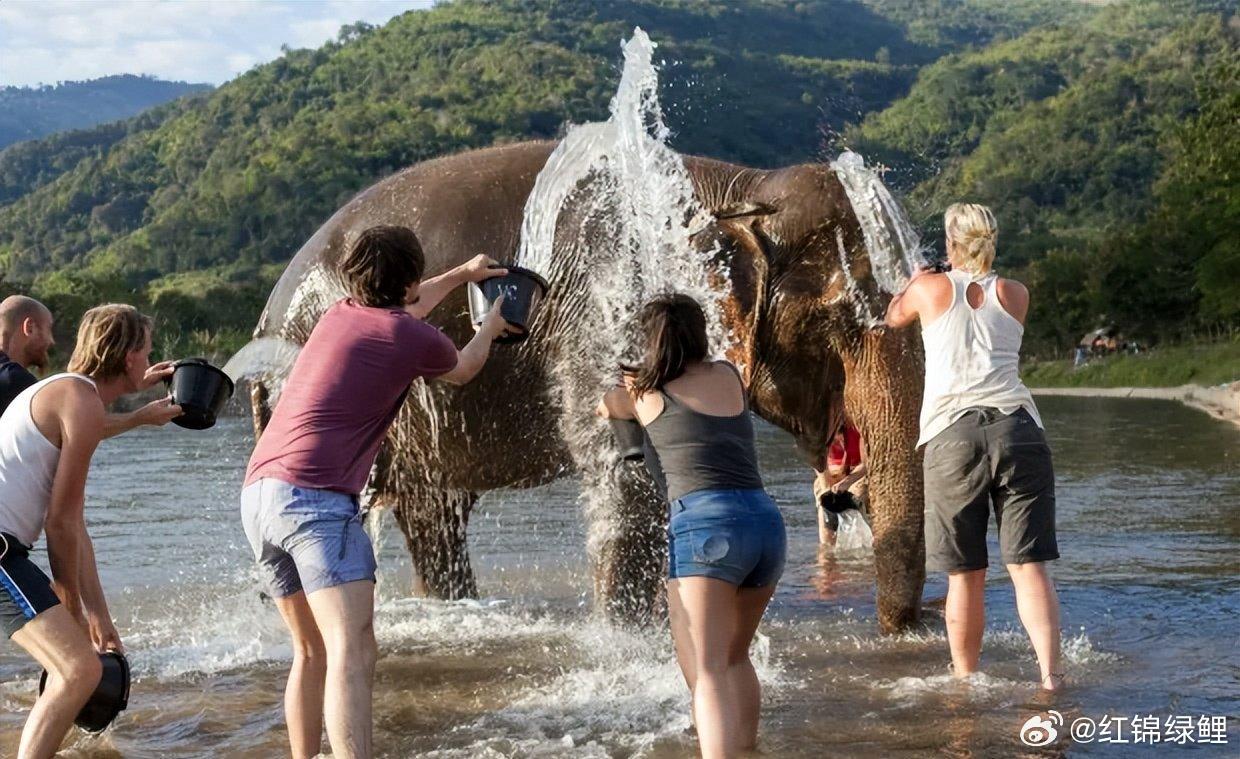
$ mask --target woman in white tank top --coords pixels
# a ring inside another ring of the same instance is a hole
[[[1040,686],[1053,691],[1062,685],[1058,595],[1045,563],[1059,557],[1056,538],[1053,464],[1033,398],[1019,377],[1019,352],[1030,299],[1022,284],[1000,277],[992,271],[998,229],[990,209],[976,204],[954,204],[944,214],[950,272],[918,272],[888,307],[886,326],[899,329],[919,320],[925,352],[925,380],[918,446],[924,448],[927,565],[949,574],[945,616],[955,675],[964,678],[977,671],[984,625],[984,585],[988,563],[986,536],[991,508],[998,524],[1001,554],[1015,587],[1019,615],[1031,639],[1041,670]]]
[[[96,652],[122,648],[100,585],[92,544],[83,517],[85,481],[93,454],[104,433],[105,407],[120,396],[149,387],[166,373],[150,367],[151,321],[129,305],[103,305],[83,315],[68,373],[52,376],[24,390],[0,416],[0,620],[7,634],[49,672],[45,690],[33,707],[22,733],[18,756],[49,757],[55,753],[72,722],[98,684],[102,668]],[[41,533],[46,531],[51,580],[28,559],[28,552]]]

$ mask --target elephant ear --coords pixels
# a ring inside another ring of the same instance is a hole
[[[764,247],[758,235],[744,218],[759,214],[751,209],[748,213],[735,212],[730,219],[718,221],[695,234],[692,239],[694,245],[704,253],[713,255],[715,262],[728,277],[727,287],[729,291],[722,304],[724,328],[733,338],[727,352],[728,359],[742,368],[747,386],[751,384],[752,374],[756,366],[756,352],[758,321],[764,305],[768,267]]]

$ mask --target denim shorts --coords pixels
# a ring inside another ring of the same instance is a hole
[[[783,516],[764,489],[746,490],[699,490],[672,502],[669,523],[669,579],[697,576],[712,577],[746,589],[773,585],[782,576],[786,555],[786,536]]]
[[[376,562],[371,541],[362,526],[356,497],[348,494],[296,486],[271,478],[263,478],[246,487],[240,496],[243,526],[264,580],[272,596],[282,598],[303,590],[308,594],[318,590],[360,580],[375,581]]]

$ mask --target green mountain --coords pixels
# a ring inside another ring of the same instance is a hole
[[[0,148],[22,141],[36,139],[56,132],[88,128],[102,123],[126,119],[154,106],[194,93],[211,90],[211,85],[159,80],[150,76],[118,75],[86,81],[74,81],[36,87],[0,87]]]
[[[8,287],[32,291],[54,305],[64,325],[94,301],[121,298],[154,310],[165,321],[164,335],[199,343],[223,333],[231,339],[249,329],[279,267],[337,206],[378,178],[427,157],[507,141],[558,135],[566,123],[601,119],[618,80],[620,43],[639,24],[658,42],[665,62],[663,96],[676,148],[759,165],[783,165],[819,154],[822,129],[838,130],[904,95],[920,67],[950,51],[989,40],[985,27],[914,38],[903,21],[908,2],[721,0],[493,0],[461,0],[399,17],[378,29],[361,24],[344,27],[338,39],[317,50],[295,50],[199,98],[178,101],[122,125],[56,138],[0,154],[0,268]],[[1004,33],[1035,21],[1027,9],[1040,8],[1044,17],[1060,0],[1025,0],[999,28]]]
[[[65,325],[85,306],[110,298],[136,302],[162,318],[164,339],[225,346],[248,331],[280,266],[343,201],[378,178],[424,158],[507,141],[559,135],[565,124],[602,118],[619,76],[619,43],[639,24],[651,34],[664,61],[662,98],[677,149],[767,167],[821,157],[825,135],[844,138],[896,168],[888,180],[909,190],[912,207],[928,209],[959,192],[976,198],[979,176],[1005,223],[1004,247],[1021,263],[1070,249],[1135,218],[1128,201],[1139,196],[1150,210],[1160,202],[1155,188],[1181,131],[1203,111],[1204,68],[1224,60],[1232,33],[1215,5],[1184,0],[1166,12],[1151,0],[1105,6],[1050,0],[615,0],[460,0],[396,18],[381,28],[353,24],[320,50],[295,50],[200,97],[180,100],[119,124],[33,142],[0,153],[0,267],[6,287],[31,291],[53,304]],[[1058,135],[1084,131],[1078,116],[1097,126],[1103,148],[1047,153]],[[1017,127],[1053,117],[1055,132]],[[1021,204],[1031,187],[1047,194],[1030,197],[1041,215]],[[1072,180],[1052,192],[1058,175]]]
[[[1236,318],[1238,312],[1217,307],[1230,300],[1218,288],[1235,286],[1214,273],[1237,265],[1218,262],[1200,245],[1161,250],[1152,258],[1130,248],[1133,235],[1156,214],[1179,215],[1167,208],[1176,177],[1203,161],[1205,173],[1225,184],[1223,144],[1235,145],[1237,32],[1234,2],[1141,1],[1109,5],[1081,24],[1034,30],[1013,40],[947,56],[922,70],[908,95],[885,110],[872,114],[848,135],[860,151],[895,168],[888,180],[907,191],[905,204],[926,233],[941,237],[941,212],[945,206],[963,198],[992,205],[1002,225],[1000,265],[1025,270],[1036,292],[1030,338],[1034,346],[1066,348],[1099,320],[1112,320],[1147,338],[1178,336]],[[1231,113],[1230,141],[1220,126],[1213,145],[1191,137],[1210,118],[1223,125]],[[1202,220],[1218,234],[1240,221],[1232,211]],[[1144,261],[1123,289],[1115,275]]]

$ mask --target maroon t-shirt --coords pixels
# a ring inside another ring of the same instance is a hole
[[[381,443],[412,382],[419,377],[434,378],[455,368],[458,352],[449,338],[436,328],[399,309],[363,307],[348,299],[333,304],[318,322],[294,364],[270,420],[251,457],[245,481],[247,485],[266,476],[299,486],[358,495],[363,489]]]

